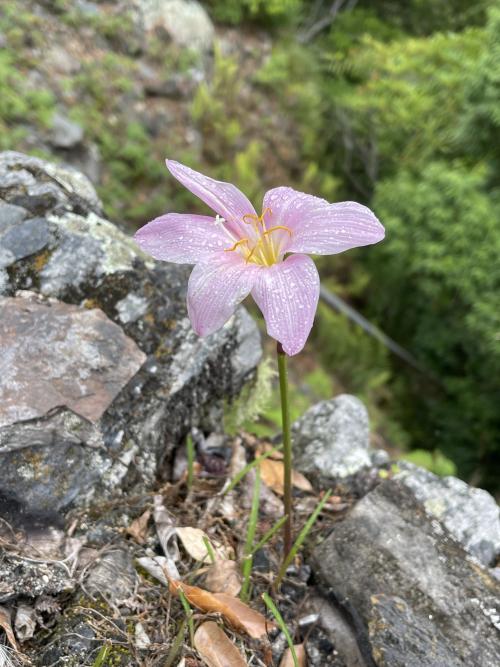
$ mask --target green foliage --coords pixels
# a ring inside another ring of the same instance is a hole
[[[466,151],[477,159],[485,156],[494,159],[494,168],[497,174],[500,166],[500,143],[498,139],[500,131],[500,5],[491,8],[486,33],[483,40],[483,47],[481,56],[469,71],[465,81],[465,112],[462,118],[458,135]]]
[[[295,22],[298,18],[303,4],[303,0],[209,0],[208,4],[212,14],[216,20],[226,24],[236,25],[241,23],[246,19],[251,19],[263,23]]]
[[[257,375],[254,382],[246,385],[238,397],[232,403],[225,406],[224,415],[224,423],[225,431],[230,434],[234,434],[246,424],[253,425],[260,417],[265,410],[271,398],[273,390],[272,384],[276,374],[273,363],[270,358],[262,361],[257,370]]]
[[[420,449],[416,449],[402,457],[403,459],[428,470],[439,476],[455,476],[457,473],[457,468],[454,462],[445,456],[438,450],[430,451]]]
[[[500,415],[498,411],[500,359],[497,333],[500,329],[500,310],[497,303],[500,290],[500,252],[499,199],[486,191],[485,170],[467,168],[458,163],[432,162],[419,175],[406,170],[378,185],[374,205],[387,227],[387,242],[373,249],[370,258],[373,275],[379,294],[375,309],[387,329],[441,379],[444,386],[443,396],[430,391],[414,398],[413,429],[419,441],[427,441],[438,430],[440,449],[456,459],[462,473],[468,474],[487,460],[498,460],[500,452],[495,444],[500,427]],[[417,413],[428,415],[426,420],[416,419]]]
[[[334,312],[324,305],[320,304],[315,326],[312,333],[313,341],[325,370],[337,378],[343,390],[357,395],[367,404],[371,420],[372,428],[378,430],[388,441],[393,442],[404,448],[409,442],[408,434],[401,425],[396,386],[390,387],[391,380],[394,384],[387,350],[377,341],[371,338],[356,325],[351,323],[344,315]]]
[[[492,0],[477,0],[473,3],[468,0],[406,0],[402,3],[398,0],[378,0],[376,4],[378,13],[387,23],[392,24],[408,33],[416,35],[425,35],[442,30],[458,31],[475,24],[480,24],[484,21],[485,11]]]
[[[45,129],[48,125],[55,107],[54,95],[48,90],[35,88],[27,85],[23,72],[18,69],[15,56],[9,49],[0,51],[0,150],[13,149],[18,147],[26,133],[25,126],[31,124],[41,130]]]
[[[436,156],[451,155],[456,151],[456,127],[461,116],[464,91],[464,71],[473,68],[481,48],[483,37],[481,30],[471,29],[460,33],[436,34],[426,39],[405,37],[386,43],[366,34],[343,61],[338,77],[328,89],[336,120],[329,133],[329,141],[336,171],[347,164],[350,183],[367,195],[371,193],[377,180],[405,166],[422,163]]]

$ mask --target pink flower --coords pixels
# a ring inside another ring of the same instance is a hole
[[[375,243],[384,238],[384,228],[369,208],[353,202],[330,204],[325,200],[284,187],[272,189],[264,196],[262,214],[258,216],[248,198],[232,184],[214,180],[172,160],[167,160],[167,166],[172,175],[213,210],[217,217],[188,214],[169,213],[148,223],[135,234],[135,239],[142,249],[157,259],[179,263],[196,264],[189,279],[187,299],[188,312],[194,331],[201,336],[207,336],[222,327],[242,300],[251,293],[265,318],[268,334],[281,343],[285,352],[291,356],[302,350],[312,327],[319,297],[320,281],[314,262],[305,253],[321,255],[334,254],[356,247]]]

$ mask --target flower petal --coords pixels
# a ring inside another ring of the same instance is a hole
[[[267,325],[267,331],[270,336],[280,342],[288,355],[294,355],[301,351],[304,346],[312,327],[319,297],[320,284],[318,272],[312,259],[304,255],[292,255],[283,262],[275,264],[268,268],[262,269],[252,291],[252,295],[263,314]]]
[[[260,270],[258,266],[246,263],[244,259],[236,252],[222,253],[212,257],[209,262],[196,265],[193,270],[189,279],[187,300],[189,316],[194,330],[199,336],[206,336],[221,328],[233,313],[236,307],[251,291]]]
[[[213,218],[198,215],[170,213],[155,219],[144,226],[135,233],[134,239],[143,250],[151,255],[156,259],[178,263],[194,264],[222,251],[230,242],[216,225]]]
[[[335,254],[356,247],[375,243],[383,239],[385,234],[384,228],[370,209],[356,202],[345,202],[330,204],[325,200],[284,187],[280,187],[267,192],[262,206],[270,208],[272,212],[267,219],[274,225],[288,226],[292,232],[292,236],[286,247],[286,252],[321,254]]]
[[[229,224],[232,231],[236,231],[239,225],[243,224],[243,216],[249,214],[255,214],[254,208],[245,195],[235,186],[229,183],[215,180],[191,169],[173,160],[166,160],[167,167],[173,176],[178,180],[189,190],[203,201],[213,210],[224,218]]]

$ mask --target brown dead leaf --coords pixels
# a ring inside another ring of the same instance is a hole
[[[205,586],[210,592],[217,593],[224,593],[236,597],[239,593],[241,589],[241,578],[240,569],[235,561],[229,560],[219,560],[210,567],[207,572],[205,578]]]
[[[224,547],[213,542],[204,531],[198,528],[188,527],[176,527],[176,533],[188,554],[194,559],[198,561],[210,561],[210,557],[207,550],[204,540],[208,540],[217,558],[222,559],[228,559],[228,554]]]
[[[179,581],[169,580],[170,591],[175,594],[180,588],[189,602],[201,611],[208,613],[220,613],[233,627],[246,633],[252,638],[259,639],[265,636],[268,631],[276,627],[274,623],[268,620],[261,614],[254,610],[237,598],[224,593],[212,593],[195,586],[191,586]]]
[[[282,461],[273,460],[269,458],[261,461],[259,465],[263,482],[274,491],[283,496],[284,490],[284,465]],[[312,484],[298,471],[292,470],[292,485],[301,490],[307,492],[313,492]]]
[[[299,645],[294,645],[299,667],[306,667],[307,663],[307,658],[305,648],[303,643]],[[290,648],[287,648],[280,663],[280,667],[294,667],[294,663],[292,655]]]
[[[0,607],[0,626],[4,631],[7,639],[13,649],[17,651],[18,649],[14,634],[11,623],[11,614],[9,610],[5,607]]]
[[[140,544],[144,544],[147,535],[148,525],[149,520],[151,516],[151,510],[146,510],[143,514],[134,520],[126,529],[126,533],[132,537],[136,542]]]
[[[201,657],[209,667],[246,667],[246,662],[236,647],[230,640],[221,628],[214,621],[208,621],[199,626],[194,636],[194,645]]]

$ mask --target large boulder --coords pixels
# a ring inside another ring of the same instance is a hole
[[[259,333],[253,321],[242,307],[220,332],[201,340],[191,330],[185,307],[187,268],[154,261],[140,251],[131,238],[102,216],[100,202],[89,180],[78,172],[15,152],[0,153],[0,395],[0,487],[2,515],[14,520],[28,515],[47,516],[84,502],[100,499],[140,484],[144,487],[169,474],[174,447],[194,425],[209,432],[219,425],[223,404],[237,394],[253,372],[261,356]]]
[[[449,531],[470,554],[474,556],[485,566],[493,565],[500,554],[500,509],[494,498],[485,490],[472,487],[462,480],[451,476],[443,478],[407,462],[400,462],[401,472],[395,477],[413,492],[418,501],[422,503],[428,514],[440,520]]]
[[[367,663],[383,667],[465,667],[471,665],[494,667],[500,664],[500,584],[453,537],[441,522],[429,515],[404,480],[386,480],[359,501],[349,514],[317,548],[314,555],[315,568],[320,577],[350,614],[359,636],[359,643],[364,652]]]
[[[346,478],[371,465],[371,459],[369,451],[369,423],[367,410],[360,400],[350,395],[341,395],[336,398],[322,401],[312,406],[293,425],[292,433],[295,458],[294,465],[304,473],[331,478]]]
[[[164,30],[172,41],[182,47],[186,47],[196,51],[205,52],[212,49],[215,33],[213,24],[208,14],[201,4],[195,0],[132,0],[138,11],[140,21],[146,31]]]

